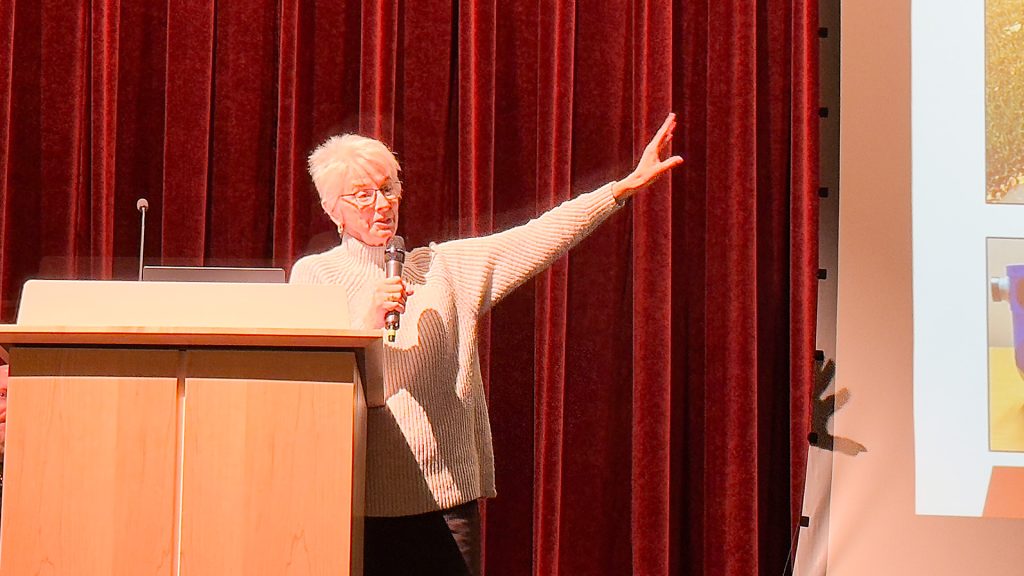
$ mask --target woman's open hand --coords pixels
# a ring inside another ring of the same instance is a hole
[[[661,161],[661,156],[669,150],[676,121],[675,113],[670,113],[655,135],[646,147],[634,171],[625,178],[614,184],[613,193],[617,200],[624,200],[653,182],[657,178],[671,169],[683,163],[683,159],[678,154]]]
[[[370,308],[364,321],[364,327],[371,329],[383,328],[385,323],[385,316],[388,312],[395,311],[404,314],[407,297],[413,293],[413,288],[398,277],[394,276],[381,280],[375,288]]]

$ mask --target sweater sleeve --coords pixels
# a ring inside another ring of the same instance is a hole
[[[610,183],[594,191],[566,201],[523,225],[498,233],[482,237],[457,240],[432,246],[436,255],[443,259],[448,273],[454,282],[461,303],[476,306],[478,314],[483,314],[517,287],[546,268],[589,234],[619,207]]]

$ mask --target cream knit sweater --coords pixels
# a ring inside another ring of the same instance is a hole
[[[402,277],[415,288],[408,300],[394,344],[385,342],[384,379],[386,406],[368,410],[366,512],[369,517],[411,515],[451,507],[478,498],[495,496],[492,441],[477,349],[477,319],[520,284],[540,272],[582,239],[618,207],[609,185],[566,202],[524,225],[485,237],[464,239],[418,248],[407,254]],[[304,257],[293,266],[290,282],[340,284],[346,288],[351,318],[360,318],[368,307],[376,284],[385,277],[383,248],[367,246],[346,235],[339,246],[323,253]]]

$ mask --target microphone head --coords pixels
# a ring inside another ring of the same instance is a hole
[[[391,240],[387,240],[387,247],[384,248],[384,262],[402,262],[406,261],[406,239],[396,235],[391,237]],[[401,272],[401,268],[396,269],[400,275]]]
[[[140,198],[137,202],[137,210],[141,212],[145,212],[149,207],[148,200],[144,198]]]
[[[405,246],[404,237],[394,234],[388,242],[385,249],[385,261],[397,260],[404,263],[405,251]]]
[[[405,251],[405,245],[404,238],[399,235],[393,235],[387,243],[386,250],[394,250]]]

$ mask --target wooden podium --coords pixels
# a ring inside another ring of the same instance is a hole
[[[0,327],[0,341],[10,364],[7,435],[0,540],[0,576],[35,574],[74,575],[312,575],[361,574],[363,475],[366,398],[360,368],[379,386],[380,332],[330,329],[345,325],[344,295],[339,287],[274,285],[32,281],[26,285],[17,324]],[[370,391],[371,402],[379,402],[379,387]]]

